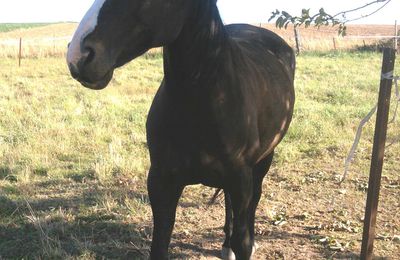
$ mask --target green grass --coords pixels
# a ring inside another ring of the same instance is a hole
[[[162,60],[160,55],[148,55],[138,59],[116,72],[110,86],[102,91],[94,91],[83,88],[69,76],[64,60],[59,58],[25,59],[20,69],[15,59],[0,59],[0,135],[0,258],[25,259],[72,258],[86,259],[109,258],[147,258],[151,234],[151,214],[146,189],[146,175],[149,165],[145,133],[145,120],[150,104],[162,78]],[[363,207],[366,182],[373,129],[373,121],[367,125],[348,181],[344,186],[348,193],[332,212],[327,208],[332,207],[332,198],[340,197],[335,181],[343,169],[343,160],[351,146],[357,125],[376,102],[380,75],[381,53],[308,53],[298,58],[296,81],[297,98],[294,118],[289,132],[278,149],[267,190],[261,201],[257,230],[265,255],[276,254],[276,244],[270,246],[267,234],[291,231],[284,226],[272,230],[268,223],[279,216],[310,236],[309,240],[302,240],[320,259],[337,254],[325,241],[352,241],[343,250],[350,252],[357,251],[359,232],[348,234],[330,227],[339,221],[351,220],[351,227],[360,228],[360,211]],[[207,247],[210,251],[219,249],[222,236],[220,229],[223,213],[222,206],[207,207],[207,201],[213,190],[196,186],[185,193],[178,214],[174,240],[195,245],[200,248]],[[388,149],[384,184],[395,188],[384,188],[385,198],[381,207],[386,222],[379,224],[379,232],[393,237],[400,228],[396,213],[400,190],[398,181],[400,145],[395,144]],[[172,250],[175,257],[184,258],[209,256],[206,251],[185,248],[176,242]],[[399,246],[385,241],[377,242],[377,253],[399,258]],[[327,226],[310,235],[304,229],[305,225],[317,225],[317,223]],[[399,119],[390,126],[389,138],[399,135]],[[312,216],[301,222],[292,216],[305,213]],[[283,253],[291,259],[289,248]],[[319,236],[330,237],[325,240],[315,239]],[[320,211],[330,212],[318,217]],[[400,62],[395,71],[400,74]]]
[[[15,30],[20,29],[26,29],[38,27],[49,25],[51,23],[0,23],[0,33],[2,32],[6,32]]]

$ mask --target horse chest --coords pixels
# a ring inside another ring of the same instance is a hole
[[[181,112],[172,113],[173,109],[166,107],[162,107],[154,103],[149,115],[147,133],[148,135],[150,155],[152,159],[152,163],[162,170],[169,177],[178,179],[186,184],[194,184],[201,183],[209,186],[220,187],[226,171],[221,159],[223,154],[222,147],[222,141],[217,129],[211,119],[204,115],[189,116],[188,113]]]
[[[216,148],[204,145],[204,143],[201,138],[192,136],[192,138],[186,135],[182,136],[172,136],[159,143],[164,145],[156,147],[149,147],[151,156],[157,158],[151,162],[163,171],[161,174],[165,174],[169,178],[174,178],[185,184],[185,185],[201,183],[209,186],[220,187],[225,175],[225,168],[220,157],[219,152]]]

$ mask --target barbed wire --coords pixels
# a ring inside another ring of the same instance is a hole
[[[362,33],[358,32],[353,32],[351,31],[351,27],[347,29],[347,35],[345,36],[339,36],[337,30],[338,29],[332,28],[331,30],[314,27],[307,27],[307,28],[299,26],[299,27],[296,28],[301,32],[310,33],[318,33],[327,34],[345,39],[346,38],[354,36],[381,36],[376,34],[380,32],[376,30],[375,34],[368,35],[363,35]],[[387,36],[394,37],[396,36],[391,36],[392,32],[389,32],[385,30],[385,31],[387,35],[381,35],[385,37]],[[271,29],[275,29],[277,28],[273,28]]]

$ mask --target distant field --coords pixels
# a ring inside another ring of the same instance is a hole
[[[30,28],[28,23],[25,28],[22,26],[13,30],[10,30],[6,32],[0,30],[0,39],[11,39],[20,37],[30,39],[36,39],[56,37],[67,37],[72,35],[78,24],[76,23],[59,23],[55,24],[43,24],[40,26],[31,26]]]
[[[25,58],[30,57],[60,57],[65,56],[66,47],[78,25],[77,23],[62,23],[58,24],[14,24],[13,30],[6,30],[6,25],[0,25],[0,57],[7,57],[14,58],[18,56],[19,43],[19,39],[22,38],[23,44],[22,56]],[[333,27],[322,27],[318,29],[314,27],[306,28],[299,28],[301,40],[301,51],[327,51],[335,49],[341,51],[367,49],[376,49],[383,44],[387,44],[391,40],[369,39],[354,39],[353,36],[378,35],[392,35],[394,30],[392,25],[349,25],[346,38],[337,36],[337,29]],[[261,24],[257,25],[264,27],[274,31],[285,39],[291,46],[295,47],[295,41],[293,27],[289,26],[288,29],[278,29],[272,24]]]
[[[49,25],[49,23],[0,23],[0,32],[7,32],[19,29],[25,29],[39,27]]]
[[[0,32],[0,57],[18,57],[19,45],[19,39],[22,38],[22,58],[33,57],[37,58],[44,57],[60,57],[64,56],[67,48],[67,45],[70,40],[77,25],[76,23],[61,23],[59,24],[50,24],[29,28],[21,28],[6,32]]]
[[[347,25],[347,35],[343,37],[338,35],[338,31],[337,27],[332,27],[330,26],[317,28],[315,27],[310,27],[306,28],[302,27],[298,28],[300,39],[301,50],[306,51],[327,51],[336,49],[337,50],[347,50],[371,49],[378,48],[389,43],[391,39],[381,39],[377,38],[373,39],[369,38],[356,38],[363,36],[393,36],[394,32],[394,27],[391,25]],[[261,26],[275,32],[286,40],[293,46],[295,46],[294,26],[290,26],[286,29],[277,29],[274,24],[261,24]]]
[[[384,35],[389,36],[394,34],[394,25],[364,25],[347,25],[347,36],[378,35]],[[307,38],[314,38],[318,37],[327,36],[334,37],[339,35],[337,31],[338,27],[326,26],[328,27],[320,27],[319,29],[315,27],[307,27],[309,28],[299,27],[300,34]],[[282,29],[276,28],[274,24],[261,24],[262,27],[269,29],[276,32],[284,37],[293,37],[293,26],[288,26],[288,29]]]

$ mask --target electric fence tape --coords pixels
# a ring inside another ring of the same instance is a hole
[[[355,139],[348,155],[345,161],[345,168],[344,173],[340,181],[340,184],[346,179],[350,165],[354,158],[355,153],[359,143],[364,125],[370,120],[377,110],[377,106],[376,104],[372,110],[368,113],[366,117],[362,119],[357,129]],[[381,79],[393,80],[395,86],[396,104],[393,117],[388,124],[392,123],[396,120],[400,101],[400,97],[399,84],[400,76],[393,76],[393,71],[386,73],[381,75]],[[394,144],[395,142],[400,141],[400,135],[395,138],[390,145]]]

